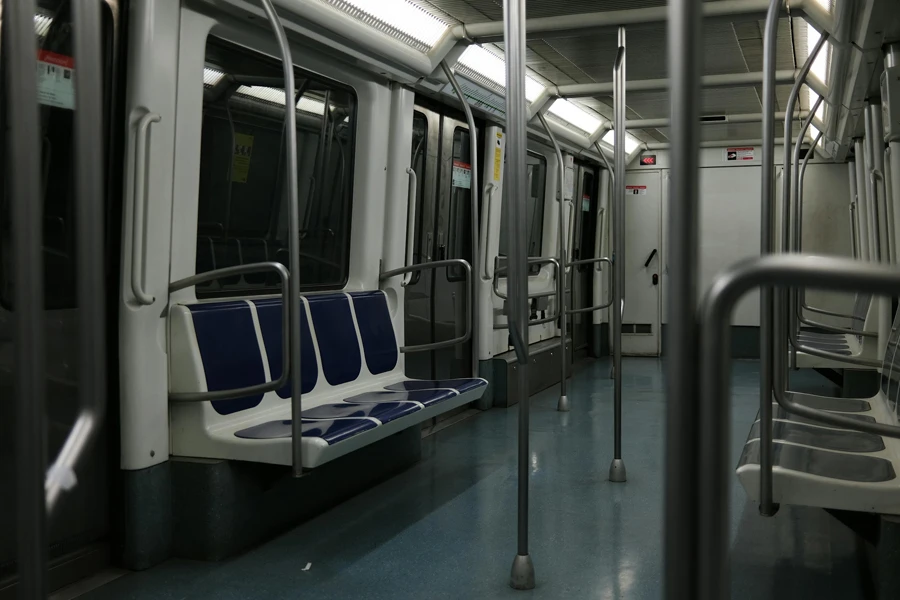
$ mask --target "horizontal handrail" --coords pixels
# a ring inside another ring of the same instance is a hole
[[[808,311],[828,316],[858,321],[865,322],[866,318],[855,315],[850,315],[813,307],[802,303],[801,308]]]
[[[839,291],[863,291],[892,296],[900,294],[900,271],[891,267],[845,259],[794,255],[767,256],[738,263],[717,278],[707,293],[701,308],[701,329],[702,335],[701,358],[701,396],[700,407],[705,429],[716,432],[717,447],[726,449],[729,426],[727,421],[731,382],[730,345],[730,327],[731,315],[736,304],[745,293],[756,287],[769,286],[783,288],[810,287]],[[787,412],[839,427],[891,437],[900,438],[900,426],[864,422],[841,415],[804,406],[792,401],[787,395],[775,393],[776,400]]]
[[[832,325],[811,320],[804,316],[799,317],[799,319],[802,324],[840,334],[846,334],[855,335],[863,337],[870,337],[874,338],[878,336],[877,332],[873,332],[858,330]]]
[[[569,314],[579,314],[593,312],[597,310],[601,310],[607,308],[613,304],[613,294],[612,285],[613,279],[610,275],[610,283],[607,287],[607,301],[602,304],[576,309],[570,309],[566,311]],[[584,264],[597,263],[597,270],[602,272],[601,264],[606,263],[613,267],[612,260],[606,257],[600,257],[602,258],[586,259],[572,262],[569,266],[576,266],[580,264]],[[612,274],[612,270],[609,270],[610,274]]]
[[[470,263],[462,259],[447,259],[443,260],[416,264],[382,272],[379,277],[380,282],[396,276],[415,271],[429,269],[435,269],[454,266],[460,266],[464,268],[466,273],[466,329],[464,335],[445,341],[409,346],[400,346],[400,352],[407,353],[429,351],[450,347],[470,341],[472,334],[472,300],[473,294],[472,269]]]
[[[289,309],[291,304],[289,284],[290,276],[286,267],[279,262],[263,262],[227,267],[190,276],[168,284],[170,293],[206,282],[225,277],[272,270],[276,271],[281,279],[282,299],[282,374],[277,380],[240,388],[202,392],[181,392],[168,394],[171,402],[199,402],[235,399],[277,390],[285,386],[290,378],[290,340]]]
[[[553,322],[559,319],[559,313],[551,316],[542,318],[537,320],[530,320],[525,324],[529,327],[548,323]],[[494,330],[501,330],[510,328],[510,324],[509,319],[506,323],[496,324],[492,325]]]
[[[499,278],[501,274],[506,272],[506,268],[501,269],[499,266],[499,255],[495,260],[492,288],[495,295],[504,300],[508,299],[507,295],[499,291]],[[560,269],[559,261],[554,257],[528,257],[528,265],[535,265],[552,264],[555,268],[556,277],[558,277]],[[526,296],[530,299],[537,298],[558,296],[558,288],[551,291],[530,293]]]

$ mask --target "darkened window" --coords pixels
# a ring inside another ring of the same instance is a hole
[[[75,222],[74,119],[75,104],[72,24],[69,1],[43,2],[34,17],[37,59],[37,91],[39,106],[41,158],[41,177],[43,201],[43,252],[45,309],[76,308]],[[10,199],[9,180],[2,176],[2,197],[0,201],[0,303],[11,309],[13,296]],[[105,7],[102,11],[103,70],[107,95],[112,57],[112,17]],[[0,102],[0,126],[5,135],[9,135],[9,125],[6,120],[7,82],[5,59],[8,53],[2,49],[2,98]],[[5,137],[0,152],[0,164],[7,169],[9,148]],[[97,143],[96,161],[105,161],[102,144]],[[92,100],[107,104],[107,97]]]
[[[546,177],[546,159],[542,156],[536,154],[528,153],[526,160],[527,193],[526,198],[527,224],[527,248],[529,257],[541,257],[542,247],[543,221]],[[507,256],[508,238],[508,228],[505,210],[508,200],[508,184],[504,184],[502,198],[504,210],[501,215],[499,247],[499,254],[502,259]],[[529,267],[529,274],[535,274],[540,271],[541,265],[533,265]],[[505,261],[501,259],[501,265],[505,265]]]
[[[206,50],[196,269],[198,273],[235,265],[274,261],[288,265],[289,218],[285,180],[284,90],[281,63],[211,37]],[[300,281],[303,289],[342,289],[348,278],[356,100],[352,89],[295,68],[296,88],[290,101],[296,105],[300,231]],[[198,297],[270,293],[280,287],[277,275],[262,273],[222,279],[197,288]]]
[[[473,167],[473,159],[470,152],[471,148],[469,130],[458,127],[454,131],[453,140],[449,222],[448,227],[448,248],[447,259],[471,257],[471,175]],[[452,266],[447,269],[447,278],[451,281],[457,281],[465,278],[464,268],[457,266]]]
[[[412,264],[417,264],[423,262],[422,249],[422,234],[424,230],[424,193],[426,182],[426,159],[429,148],[427,142],[429,132],[428,127],[428,120],[423,113],[415,110],[413,118],[413,132],[411,148],[411,165],[416,174],[416,182],[417,186],[415,203],[416,207],[414,229],[414,242],[412,260]],[[417,283],[421,275],[421,271],[412,272],[411,284]]]

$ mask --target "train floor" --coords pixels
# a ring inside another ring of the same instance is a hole
[[[470,417],[423,440],[423,459],[413,467],[259,547],[220,564],[172,560],[146,572],[130,573],[80,597],[96,600],[267,599],[381,599],[586,598],[635,600],[662,598],[662,552],[665,395],[663,389],[664,360],[628,358],[623,365],[624,412],[623,447],[629,482],[618,485],[607,480],[613,445],[612,385],[607,358],[580,364],[570,384],[571,412],[556,412],[557,387],[532,396],[530,469],[531,473],[530,547],[538,585],[532,592],[516,592],[508,587],[509,570],[516,550],[516,463],[517,409],[495,409]],[[774,519],[760,517],[734,477],[731,492],[733,556],[731,597],[742,600],[866,598],[865,578],[858,566],[855,537],[832,517],[818,509],[783,507]],[[758,362],[736,361],[734,371],[731,450],[735,464],[758,406]],[[810,370],[797,382],[824,391],[832,385]]]

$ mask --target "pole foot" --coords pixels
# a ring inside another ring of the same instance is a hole
[[[558,404],[557,410],[560,412],[568,412],[570,409],[569,403],[567,395],[561,395],[559,399]]]
[[[530,590],[535,588],[535,573],[533,564],[530,555],[517,555],[514,560],[511,571],[510,580],[510,585],[513,589],[520,590]]]
[[[626,482],[627,480],[626,468],[622,459],[614,459],[610,465],[609,474],[609,481],[619,483]]]
[[[777,503],[772,503],[771,506],[767,507],[761,504],[759,507],[759,512],[761,516],[766,517],[774,517],[778,512],[781,506]]]

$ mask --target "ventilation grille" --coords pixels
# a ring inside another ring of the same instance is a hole
[[[628,323],[626,324],[622,324],[622,335],[653,335],[653,329],[652,324]]]

